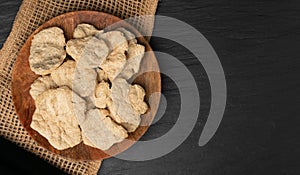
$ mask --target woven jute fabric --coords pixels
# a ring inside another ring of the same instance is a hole
[[[49,19],[67,12],[82,10],[91,10],[105,12],[119,17],[123,19],[135,16],[148,15],[154,15],[157,7],[158,0],[24,0],[17,15],[10,34],[0,52],[0,136],[15,143],[19,146],[35,154],[55,166],[70,174],[97,174],[102,161],[76,161],[68,159],[52,153],[36,144],[35,142],[24,129],[19,121],[14,109],[11,91],[12,69],[18,53],[24,43],[34,30]],[[153,28],[154,20],[145,20],[141,19],[132,21],[132,25],[136,27],[141,33],[150,36]]]

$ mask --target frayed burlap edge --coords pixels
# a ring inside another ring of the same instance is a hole
[[[39,26],[48,20],[54,17],[67,12],[82,10],[92,10],[105,12],[119,17],[123,19],[135,16],[146,15],[154,15],[157,7],[158,0],[77,0],[24,0],[15,19],[11,32],[0,52],[0,135],[6,139],[15,143],[26,150],[31,152],[67,173],[72,174],[97,174],[102,161],[75,161],[56,155],[37,145],[24,129],[20,123],[14,109],[11,92],[11,74],[14,62],[20,49],[30,34]],[[131,23],[143,34],[150,37],[153,27],[154,20],[136,20]]]

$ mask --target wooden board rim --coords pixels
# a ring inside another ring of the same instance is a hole
[[[42,30],[43,29],[53,26],[58,26],[62,28],[62,26],[66,25],[70,28],[63,28],[66,33],[66,38],[68,39],[72,38],[72,32],[78,23],[89,23],[94,25],[99,25],[95,27],[101,30],[101,25],[108,25],[116,22],[120,22],[120,25],[131,31],[137,35],[141,36],[139,32],[133,27],[127,23],[116,17],[102,12],[90,11],[79,11],[75,12],[69,12],[53,18],[43,24],[34,31],[28,38],[18,54],[12,73],[12,91],[13,101],[16,111],[18,117],[28,134],[41,146],[52,152],[60,155],[66,157],[77,160],[101,160],[110,157],[123,151],[129,148],[135,141],[131,140],[138,140],[147,130],[150,126],[140,126],[129,138],[129,139],[114,145],[112,148],[105,152],[101,150],[87,146],[82,143],[72,148],[60,151],[51,146],[46,139],[30,127],[31,119],[33,113],[35,109],[34,101],[29,94],[30,85],[38,76],[31,71],[28,71],[29,65],[28,59],[30,46],[33,35]],[[151,68],[157,71],[151,73],[154,75],[142,74],[147,78],[139,76],[133,83],[148,84],[145,88],[146,92],[146,99],[149,100],[150,94],[161,91],[161,79],[159,71],[159,67],[156,59],[154,53],[151,54],[152,49],[148,42],[142,37],[138,37],[138,42],[146,47],[146,51],[149,51],[151,56],[144,58],[141,69],[146,68],[149,66],[155,66]],[[142,124],[151,122],[154,118],[159,105],[160,95],[156,95],[154,101],[152,98],[153,107],[147,114],[142,116]],[[146,89],[154,87],[148,86],[149,82],[147,81],[155,81],[154,84],[149,85],[154,85],[155,89]],[[105,23],[98,24],[100,21]],[[95,20],[99,20],[96,24]],[[63,23],[65,22],[70,24]]]

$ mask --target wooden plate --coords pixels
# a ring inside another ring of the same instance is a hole
[[[120,143],[115,144],[107,151],[103,151],[83,144],[82,142],[76,146],[62,151],[58,150],[51,146],[47,140],[37,132],[30,127],[32,116],[35,110],[35,103],[30,94],[29,95],[30,86],[39,76],[32,72],[29,66],[29,58],[31,41],[34,35],[43,29],[55,26],[59,27],[64,30],[66,39],[72,39],[74,28],[81,23],[88,23],[94,25],[96,28],[101,29],[108,28],[108,30],[114,29],[122,26],[127,29],[136,34],[136,36],[142,36],[131,25],[114,16],[104,13],[92,11],[79,11],[64,14],[56,17],[41,25],[27,40],[18,54],[12,73],[12,89],[13,101],[16,112],[22,124],[29,134],[38,144],[54,153],[58,154],[62,156],[78,160],[99,160],[107,158],[117,154],[127,149],[145,133],[153,119],[156,113],[160,99],[159,95],[154,96],[151,100],[150,110],[146,114],[141,116],[141,126],[135,132],[131,133],[127,139]],[[149,103],[149,97],[154,93],[161,91],[161,80],[158,63],[150,46],[146,40],[142,37],[137,37],[139,43],[145,46],[146,50],[150,54],[146,54],[142,61],[141,67],[141,71],[149,70],[153,70],[156,72],[147,72],[137,77],[133,82],[140,84],[145,88],[146,94],[145,100]]]

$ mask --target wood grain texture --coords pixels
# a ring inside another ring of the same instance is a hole
[[[152,99],[151,108],[147,113],[141,116],[141,126],[139,126],[135,132],[129,134],[128,138],[121,142],[113,145],[109,150],[105,151],[88,146],[82,143],[66,150],[57,150],[41,135],[30,127],[32,116],[35,110],[35,105],[34,101],[29,93],[31,84],[38,78],[38,75],[31,71],[29,64],[29,59],[31,42],[34,35],[44,29],[55,26],[59,27],[64,30],[66,40],[72,39],[74,30],[77,25],[83,23],[88,23],[93,25],[98,29],[112,30],[119,27],[123,27],[133,32],[137,36],[141,36],[133,27],[114,16],[100,12],[84,11],[77,12],[72,12],[53,18],[39,27],[28,39],[18,54],[13,70],[12,77],[12,92],[14,105],[18,116],[22,124],[29,134],[38,144],[51,151],[62,156],[78,160],[99,160],[107,158],[119,153],[127,149],[146,132],[154,117],[158,107],[160,96],[156,96]],[[139,84],[145,88],[146,94],[145,100],[149,103],[149,97],[154,93],[161,91],[161,82],[158,64],[150,46],[143,37],[138,37],[138,43],[144,45],[146,50],[149,54],[145,55],[142,61],[140,71],[145,73],[137,77],[133,82]],[[149,72],[146,70],[153,70],[156,72]]]
[[[299,149],[300,145],[299,136],[300,131],[299,110],[299,83],[300,9],[300,0],[281,1],[277,0],[269,1],[237,0],[191,0],[187,1],[177,0],[162,0],[159,4],[157,14],[169,16],[183,21],[193,26],[205,36],[213,46],[219,57],[225,72],[228,91],[228,96],[225,114],[217,133],[209,143],[203,147],[197,146],[198,140],[210,109],[210,86],[204,69],[194,56],[183,47],[173,42],[157,38],[152,38],[150,43],[153,49],[171,54],[184,63],[194,77],[199,88],[201,107],[198,121],[193,131],[187,140],[174,151],[158,159],[141,162],[128,161],[112,158],[103,161],[99,174],[120,174],[124,175],[141,174],[169,174],[180,175],[184,174],[223,175],[300,175],[299,159],[300,155]],[[161,136],[171,129],[176,122],[180,105],[180,99],[179,92],[174,82],[166,76],[162,76],[162,92],[168,103],[167,109],[162,118],[148,129],[142,140],[150,140]],[[2,170],[8,167],[14,167],[10,171],[21,169],[20,174],[34,174],[37,170],[38,174],[46,174],[56,167],[40,168],[41,160],[31,160],[23,150],[19,147],[19,155],[15,154],[17,148],[6,147],[1,150]],[[0,12],[4,17],[0,24],[7,28],[12,22],[16,12],[18,8],[9,8],[22,0],[11,0],[7,3],[2,3]],[[8,34],[0,36],[3,42]]]

